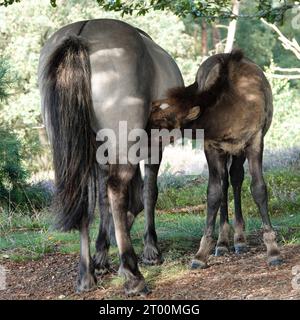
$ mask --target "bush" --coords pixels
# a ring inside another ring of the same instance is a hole
[[[300,127],[299,123],[300,115],[300,98],[299,89],[292,87],[290,82],[286,79],[278,79],[271,77],[275,72],[275,64],[272,62],[269,68],[266,69],[266,74],[271,85],[273,94],[274,113],[271,127],[266,135],[265,142],[265,149],[279,150],[300,148]]]
[[[28,184],[26,180],[29,175],[22,164],[22,156],[21,145],[15,134],[8,129],[0,128],[0,205],[4,207],[14,209],[18,208],[23,210],[26,209],[32,210],[33,209],[39,209],[49,204],[51,199],[52,191],[38,184]]]
[[[3,122],[3,117],[1,117],[0,128],[0,206],[5,208],[14,209],[19,208],[23,210],[27,209],[31,210],[37,208],[41,208],[50,203],[51,195],[51,191],[37,184],[28,184],[27,179],[29,175],[28,171],[24,167],[24,148],[21,143],[15,132],[8,128],[7,122]],[[10,74],[8,65],[4,60],[0,60],[0,102],[6,101],[12,81]]]

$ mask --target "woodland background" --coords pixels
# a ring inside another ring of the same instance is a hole
[[[281,244],[300,244],[300,46],[300,10],[298,1],[289,1],[297,8],[285,11],[283,15],[263,14],[269,7],[287,1],[215,1],[228,8],[229,15],[220,14],[216,9],[209,11],[205,18],[198,14],[183,11],[192,1],[172,1],[173,7],[167,6],[162,10],[147,9],[139,4],[144,1],[113,1],[63,0],[51,5],[49,0],[24,0],[20,1],[4,1],[8,6],[0,6],[0,236],[0,260],[19,261],[38,259],[49,253],[58,252],[72,254],[78,251],[78,234],[63,235],[51,229],[52,216],[49,212],[53,189],[51,159],[51,154],[40,113],[40,99],[37,84],[37,66],[41,48],[50,35],[64,25],[80,20],[99,18],[112,18],[121,19],[145,31],[176,60],[187,84],[192,83],[200,63],[214,53],[228,51],[234,46],[242,49],[247,56],[263,68],[272,86],[274,98],[274,116],[272,125],[265,139],[265,154],[264,165],[269,188],[270,210],[275,226],[280,232]],[[166,170],[159,179],[160,192],[157,207],[157,213],[165,213],[157,217],[159,240],[174,242],[174,248],[166,254],[168,271],[175,264],[174,274],[183,266],[174,262],[186,249],[183,244],[180,248],[178,239],[188,237],[187,246],[199,240],[204,223],[207,178],[205,174],[201,177],[174,176]],[[262,224],[257,217],[257,210],[249,193],[249,179],[247,176],[243,189],[243,208],[247,219],[249,235]],[[142,216],[133,231],[133,239],[140,242],[143,226]],[[96,237],[97,225],[92,228],[92,237]],[[149,2],[171,4],[169,0]],[[238,19],[231,19],[232,13],[238,13]],[[134,4],[129,9],[121,3]],[[230,216],[234,204],[230,199]],[[258,10],[258,2],[263,4]],[[194,1],[200,4],[206,1]]]

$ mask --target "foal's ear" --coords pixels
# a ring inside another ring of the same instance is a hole
[[[206,79],[205,78],[204,90],[207,90],[213,86],[219,77],[220,76],[221,68],[221,63],[219,62],[215,64],[209,72]]]
[[[192,108],[191,109],[185,119],[187,121],[192,121],[196,119],[200,116],[201,112],[201,110],[200,106],[196,106]]]

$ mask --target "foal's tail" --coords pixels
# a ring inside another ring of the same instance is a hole
[[[70,36],[59,45],[47,61],[43,74],[42,89],[44,116],[45,123],[53,150],[53,159],[56,183],[56,189],[55,208],[58,214],[58,227],[65,231],[80,228],[83,217],[92,218],[95,206],[97,169],[96,162],[96,142],[95,135],[91,127],[91,121],[93,110],[91,91],[91,72],[88,47],[82,38],[75,36]]]

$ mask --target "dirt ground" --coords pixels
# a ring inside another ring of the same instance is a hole
[[[152,292],[147,299],[194,299],[198,300],[205,299],[300,299],[300,288],[296,290],[292,288],[292,268],[300,264],[300,245],[282,246],[282,255],[285,261],[283,265],[276,267],[270,267],[266,266],[265,251],[263,246],[254,247],[247,253],[241,256],[233,254],[223,257],[217,257],[211,256],[209,263],[210,267],[204,270],[193,271],[188,269],[188,264],[185,272],[167,281],[155,282],[150,285]],[[93,291],[81,294],[74,293],[74,284],[76,279],[78,255],[50,254],[40,260],[20,263],[8,261],[0,261],[7,271],[7,289],[0,292],[0,299],[106,299],[117,298],[126,299],[121,286],[112,286],[108,283],[117,276],[111,272],[98,280],[98,288]]]

